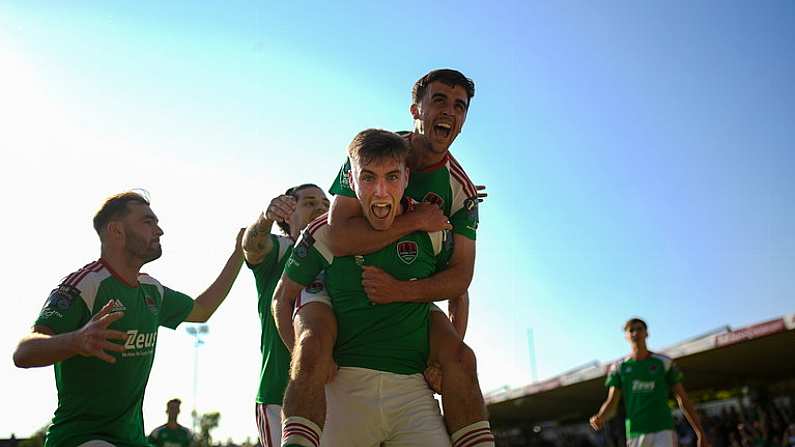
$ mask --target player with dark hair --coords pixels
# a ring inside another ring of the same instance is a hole
[[[325,278],[325,286],[331,301],[326,308],[332,307],[336,323],[335,332],[334,359],[339,368],[333,381],[327,385],[328,407],[322,437],[320,425],[303,416],[285,412],[283,446],[372,446],[385,445],[450,446],[450,439],[432,392],[423,377],[430,350],[429,336],[430,306],[427,302],[397,302],[375,305],[368,297],[361,279],[367,266],[376,266],[403,280],[423,279],[443,267],[449,256],[448,232],[412,232],[373,254],[335,257],[328,247],[329,227],[323,215],[307,227],[292,253],[274,295],[274,313],[281,336],[293,353],[293,380],[299,389],[306,371],[303,363],[314,360],[315,354],[311,345],[305,344],[306,332],[295,333],[291,319],[294,297],[323,271]],[[404,163],[410,148],[399,135],[384,130],[368,129],[358,134],[348,147],[352,168],[352,179],[362,211],[369,224],[376,230],[388,230],[397,216],[409,211],[416,203],[404,195],[409,173]],[[316,404],[314,397],[305,395],[304,407]],[[326,367],[335,368],[330,362]]]
[[[192,440],[192,435],[189,429],[179,424],[177,420],[180,410],[181,400],[176,398],[168,401],[166,411],[168,418],[167,423],[153,430],[149,437],[149,441],[156,447],[189,447]]]
[[[436,231],[453,228],[455,250],[446,268],[427,278],[415,281],[400,281],[376,267],[366,267],[362,276],[363,284],[370,300],[377,303],[389,303],[396,298],[428,302],[443,299],[449,300],[450,321],[442,312],[431,312],[431,362],[441,368],[441,384],[435,383],[441,393],[447,427],[455,446],[470,444],[480,446],[493,442],[485,407],[477,378],[475,354],[463,341],[468,319],[468,287],[474,271],[475,237],[478,224],[478,190],[449,152],[450,146],[462,129],[474,91],[474,83],[455,69],[432,70],[416,82],[412,89],[412,103],[409,110],[414,120],[414,132],[402,134],[412,147],[406,163],[411,175],[405,194],[420,203],[413,212],[400,214],[389,229],[376,230],[365,220],[351,183],[351,160],[343,166],[330,192],[335,195],[329,218],[329,248],[335,256],[360,255],[372,253],[415,231]],[[325,414],[323,387],[329,376],[335,325],[333,316],[326,307],[309,303],[297,315],[297,326],[305,332],[301,346],[314,352],[314,356],[306,356],[307,363],[294,365],[292,375],[300,380],[289,381],[284,404],[285,416],[300,415],[322,427]],[[432,383],[434,374],[427,376]]]
[[[256,398],[255,415],[260,441],[263,447],[278,447],[281,443],[281,407],[288,378],[290,354],[278,334],[271,311],[271,301],[273,292],[300,232],[313,220],[328,211],[329,202],[322,190],[314,184],[303,184],[288,189],[285,193],[273,199],[265,210],[261,212],[256,221],[247,228],[243,237],[243,250],[247,265],[254,275],[258,296],[258,312],[261,322],[261,334],[260,347],[262,354],[259,387]],[[285,235],[279,236],[271,233],[274,221]]]
[[[225,299],[242,265],[241,230],[236,238],[234,250],[216,280],[194,300],[182,293],[170,289],[140,270],[143,265],[160,257],[162,252],[160,238],[164,233],[146,197],[134,192],[125,192],[108,198],[94,217],[93,223],[101,241],[101,257],[65,277],[51,293],[34,325],[32,333],[20,340],[13,357],[16,365],[23,368],[53,365],[58,393],[58,406],[46,437],[46,447],[69,446],[147,445],[143,422],[142,405],[145,389],[154,358],[159,325],[175,329],[182,321],[205,322]]]
[[[673,447],[678,444],[672,416],[667,403],[672,390],[679,405],[697,436],[698,447],[708,447],[709,443],[700,422],[697,412],[690,401],[682,384],[683,375],[672,359],[664,355],[651,352],[647,349],[646,342],[648,335],[646,322],[638,318],[632,318],[625,323],[624,328],[625,336],[631,347],[630,355],[612,365],[605,384],[609,389],[607,398],[596,415],[589,420],[593,430],[600,430],[606,421],[614,416],[620,400],[623,396],[626,410],[626,435],[628,447]]]

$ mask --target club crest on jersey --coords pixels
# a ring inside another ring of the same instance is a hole
[[[416,242],[412,241],[406,241],[397,243],[397,253],[399,258],[406,264],[410,264],[414,262],[418,255],[418,246]]]
[[[657,365],[653,364],[649,366],[649,372],[653,374],[654,373],[657,371]]]
[[[444,199],[440,196],[434,192],[428,192],[424,197],[422,201],[436,205],[441,208],[443,208],[444,203]]]

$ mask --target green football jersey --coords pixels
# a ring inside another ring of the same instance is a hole
[[[142,408],[144,393],[154,357],[159,325],[174,329],[190,314],[194,301],[184,294],[168,289],[147,274],[140,274],[136,285],[127,284],[109,269],[102,259],[66,277],[56,289],[52,291],[35,324],[46,327],[58,334],[74,331],[82,327],[109,301],[113,301],[113,311],[123,311],[125,316],[111,324],[108,328],[125,332],[124,351],[120,353],[107,351],[117,359],[113,365],[93,357],[74,356],[54,365],[55,376],[58,395],[58,406],[46,438],[46,446],[74,446],[90,440],[103,440],[118,446],[144,446],[148,444],[144,431]]]
[[[668,402],[670,391],[672,386],[682,381],[683,375],[671,358],[658,354],[653,354],[646,359],[638,361],[628,357],[612,365],[605,383],[607,387],[618,387],[622,392],[626,410],[626,432],[628,438],[634,438],[642,434],[673,429],[674,425]]]
[[[180,425],[173,429],[169,428],[167,424],[157,428],[150,434],[149,439],[150,443],[156,447],[189,447],[191,443],[192,437],[190,430]]]
[[[372,254],[361,256],[334,257],[328,247],[328,227],[325,215],[311,223],[303,233],[288,261],[285,271],[289,278],[302,285],[309,285],[320,272],[325,272],[326,289],[331,299],[338,326],[338,333],[334,351],[334,358],[340,367],[357,367],[402,374],[422,373],[425,369],[429,352],[429,304],[400,302],[376,305],[369,300],[362,286],[362,265],[377,266],[400,281],[429,277],[438,270],[450,246],[445,241],[452,238],[445,232],[428,233],[415,232]]]
[[[283,343],[277,330],[271,311],[271,304],[274,291],[284,269],[285,264],[292,250],[293,244],[292,239],[274,235],[270,235],[274,247],[258,265],[249,265],[254,276],[258,295],[258,309],[261,322],[261,342],[260,347],[262,358],[259,387],[256,399],[257,403],[281,405],[288,380],[288,375],[291,355]]]
[[[414,170],[410,171],[409,183],[405,191],[405,195],[419,202],[430,202],[438,205],[449,219],[455,233],[460,234],[470,239],[475,240],[479,220],[477,190],[457,161],[448,153],[440,163],[422,170]],[[330,194],[351,197],[357,197],[349,181],[350,161],[346,160],[330,190]]]

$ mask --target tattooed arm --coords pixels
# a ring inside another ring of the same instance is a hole
[[[290,217],[295,209],[296,203],[293,197],[285,195],[281,195],[273,199],[267,209],[259,215],[256,221],[247,228],[244,234],[242,244],[245,260],[251,265],[257,265],[268,255],[273,248],[273,242],[270,237],[271,231],[274,221],[279,222],[288,221]]]

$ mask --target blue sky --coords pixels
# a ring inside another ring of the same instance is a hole
[[[3,219],[4,271],[9,272],[12,312],[3,312],[0,374],[3,396],[39,404],[24,412],[1,408],[0,436],[25,436],[46,422],[56,405],[52,370],[16,370],[10,354],[59,278],[96,257],[99,249],[88,220],[104,196],[131,187],[147,188],[165,229],[163,258],[145,268],[169,286],[194,295],[204,289],[224,261],[237,227],[248,225],[271,198],[290,185],[310,181],[329,185],[354,134],[367,127],[410,128],[408,109],[412,82],[432,68],[455,67],[475,80],[477,89],[465,127],[452,150],[476,183],[487,184],[491,196],[482,207],[469,342],[478,353],[481,382],[486,391],[530,382],[526,330],[534,329],[539,376],[546,378],[594,359],[608,362],[626,351],[620,328],[625,319],[636,314],[649,320],[652,345],[660,348],[725,324],[745,325],[795,311],[795,212],[794,139],[795,95],[795,6],[790,2],[676,2],[504,2],[484,8],[481,2],[401,3],[400,7],[373,2],[320,3],[208,2],[80,2],[76,4],[3,2],[0,9],[0,146],[4,155],[0,181],[11,218]],[[221,410],[220,439],[255,436],[252,410],[258,364],[258,327],[253,280],[245,270],[223,307],[211,322],[211,333],[201,353],[199,410]],[[183,424],[192,403],[192,346],[183,329],[162,334],[144,408],[148,430],[161,423],[165,401],[177,395],[186,401]]]

